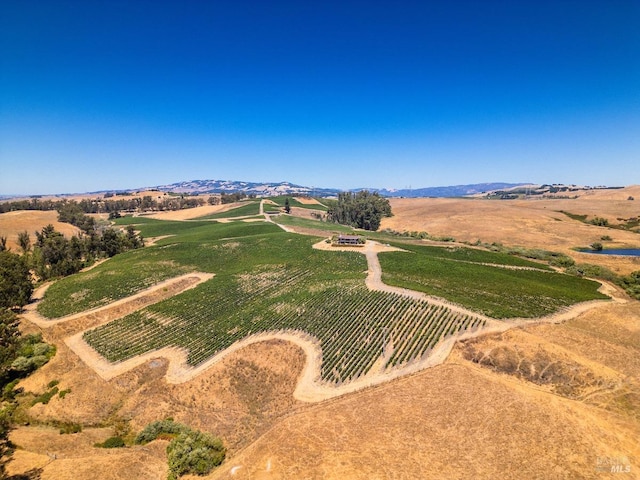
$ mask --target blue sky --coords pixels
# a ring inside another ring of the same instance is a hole
[[[347,188],[365,187],[412,188],[493,181],[617,185],[640,184],[640,4],[637,0],[569,1],[299,1],[48,1],[6,0],[0,3],[0,194],[40,194],[134,188],[194,179],[288,181],[309,186]]]

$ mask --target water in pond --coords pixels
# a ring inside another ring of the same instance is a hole
[[[600,251],[588,250],[584,250],[583,253],[599,254],[606,255],[612,255],[635,256],[640,256],[640,249],[605,249]]]

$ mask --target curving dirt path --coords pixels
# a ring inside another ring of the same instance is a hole
[[[64,339],[65,343],[90,367],[102,378],[107,381],[153,359],[163,357],[170,363],[166,375],[167,382],[175,384],[187,382],[219,362],[228,355],[254,343],[275,339],[279,339],[294,343],[304,350],[307,359],[294,393],[296,399],[307,402],[316,402],[339,396],[378,384],[443,363],[448,356],[456,341],[489,333],[503,331],[525,323],[558,322],[572,318],[604,302],[594,301],[576,305],[550,316],[534,319],[512,319],[501,321],[477,314],[460,306],[423,293],[387,285],[382,282],[382,272],[377,253],[399,249],[370,241],[363,247],[334,247],[322,240],[313,247],[324,250],[351,250],[365,254],[368,266],[366,284],[369,289],[390,292],[444,306],[458,312],[475,316],[486,321],[486,326],[479,330],[449,337],[437,345],[428,357],[410,363],[400,368],[384,369],[384,358],[366,375],[354,381],[336,387],[321,380],[322,353],[318,339],[303,332],[291,331],[265,332],[247,337],[215,355],[196,368],[187,364],[187,350],[175,347],[165,347],[122,362],[112,363],[106,360],[85,342],[82,337],[87,328]],[[201,273],[191,273],[162,282],[132,296],[99,308],[52,320],[40,316],[36,310],[37,303],[30,304],[22,317],[40,326],[47,328],[59,323],[94,317],[98,314],[104,314],[105,323],[113,319],[107,314],[111,311],[130,313],[158,301],[152,294],[171,285],[179,286],[179,291],[174,291],[167,295],[174,295],[210,279],[214,275]],[[626,302],[614,286],[602,283],[601,291],[610,295],[618,302]],[[34,298],[41,298],[49,285],[45,285],[34,292]],[[89,328],[97,326],[94,321]]]

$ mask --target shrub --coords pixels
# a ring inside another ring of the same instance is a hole
[[[19,356],[13,361],[11,365],[11,369],[24,375],[29,373],[44,365],[50,359],[45,356],[35,356],[31,357]]]
[[[63,390],[58,393],[59,398],[64,399],[67,394],[71,392],[71,391],[70,387],[69,389]]]
[[[57,394],[59,390],[57,386],[54,386],[52,389],[38,396],[33,400],[32,405],[36,405],[38,403],[48,404],[52,397]]]
[[[632,297],[636,299],[640,299],[640,271],[635,271],[629,275],[618,279],[617,284],[624,288],[627,293]]]
[[[145,444],[167,434],[175,436],[167,447],[169,469],[168,480],[176,480],[184,474],[206,475],[216,466],[220,465],[225,458],[226,450],[221,440],[209,434],[190,429],[188,426],[175,422],[171,419],[160,420],[147,425],[135,440],[135,444]]]
[[[601,237],[601,240],[604,241],[612,241],[612,239],[609,235],[605,235]]]
[[[597,251],[601,251],[603,250],[603,246],[602,243],[598,242],[595,242],[590,245],[590,246],[593,250]]]
[[[46,343],[38,343],[33,345],[33,356],[45,356],[49,353],[52,348],[52,346]]]
[[[103,442],[94,444],[95,447],[100,448],[121,448],[125,447],[125,443],[123,439],[122,438],[118,436],[114,436],[107,439]]]
[[[581,276],[585,276],[590,277],[597,278],[609,281],[614,281],[618,278],[616,274],[610,270],[604,267],[598,265],[588,264],[577,264],[569,268],[565,271],[570,274]]]
[[[176,422],[170,419],[153,422],[147,425],[137,436],[134,441],[137,444],[141,444],[143,445],[156,439],[162,434],[176,435],[190,429],[187,426]]]
[[[64,434],[71,434],[80,433],[82,430],[82,425],[81,425],[77,423],[62,423],[59,432],[61,435]]]
[[[22,389],[15,389],[20,380],[21,379],[16,379],[4,385],[2,392],[2,400],[13,400],[16,394],[21,393]]]
[[[173,480],[185,474],[189,474],[204,475],[208,473],[215,467],[221,464],[225,457],[226,451],[221,440],[208,434],[197,431],[190,430],[181,433],[168,445],[167,450],[169,469],[169,479]]]

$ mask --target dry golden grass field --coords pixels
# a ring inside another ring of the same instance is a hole
[[[18,245],[18,234],[25,231],[30,235],[32,246],[36,239],[34,232],[39,231],[48,224],[52,224],[56,230],[69,237],[78,233],[79,229],[75,226],[57,221],[58,213],[55,211],[14,211],[0,214],[0,236],[7,237],[7,245],[13,252],[20,252]]]
[[[59,347],[56,355],[48,364],[20,384],[28,391],[42,392],[50,380],[58,379],[60,389],[72,389],[64,399],[54,397],[48,404],[31,407],[28,412],[34,422],[68,421],[86,425],[81,433],[61,436],[56,428],[45,426],[20,426],[11,435],[18,448],[8,468],[10,476],[31,471],[33,479],[165,479],[167,474],[166,440],[158,440],[147,445],[108,450],[91,446],[117,432],[138,431],[148,422],[168,417],[222,437],[228,448],[227,460],[204,479],[565,479],[640,478],[640,304],[617,291],[616,300],[602,304],[560,324],[534,324],[459,342],[441,365],[387,383],[312,405],[295,400],[292,394],[305,362],[303,350],[280,339],[254,344],[232,354],[193,380],[175,386],[165,382],[166,360],[156,359],[106,382],[78,358],[62,340],[85,325],[63,323],[43,331],[45,338]],[[504,201],[476,199],[393,199],[394,217],[384,220],[382,228],[423,231],[457,239],[562,251],[580,261],[599,262],[622,274],[640,269],[640,263],[630,259],[588,256],[571,250],[611,235],[607,246],[640,246],[640,234],[588,225],[569,218],[557,210],[608,218],[610,222],[640,216],[640,186],[619,190],[583,192],[578,199],[561,199]],[[24,321],[25,331],[40,330]],[[610,473],[611,466],[620,467],[624,473]]]

